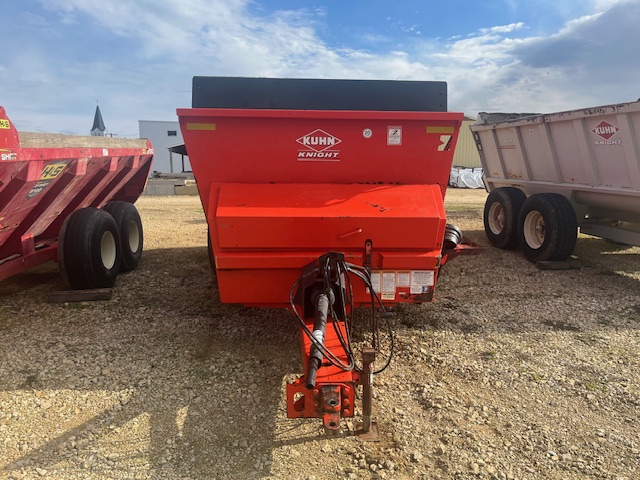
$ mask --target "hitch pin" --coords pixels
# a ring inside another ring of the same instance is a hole
[[[337,239],[342,239],[346,238],[350,236],[356,235],[362,233],[363,229],[361,228],[359,228],[351,232],[340,235],[338,235]]]

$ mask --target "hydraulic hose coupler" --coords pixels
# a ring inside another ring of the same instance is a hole
[[[318,288],[312,294],[312,301],[315,305],[314,328],[312,334],[312,343],[310,349],[310,353],[306,378],[306,384],[307,388],[314,388],[316,383],[316,374],[322,363],[324,342],[329,308],[335,301],[335,295],[332,290],[324,291],[326,290]]]

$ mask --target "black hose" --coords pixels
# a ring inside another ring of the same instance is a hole
[[[332,267],[330,259],[326,258],[323,268],[316,268],[303,274],[292,286],[290,290],[290,303],[291,309],[311,343],[306,379],[308,388],[314,388],[316,383],[317,371],[322,364],[323,357],[327,359],[331,364],[346,371],[356,368],[354,355],[351,346],[351,320],[347,315],[346,306],[350,305],[352,313],[354,309],[352,283],[349,273],[354,274],[361,279],[370,290],[372,311],[371,324],[373,339],[373,345],[376,351],[380,352],[380,329],[376,313],[375,303],[378,303],[385,321],[389,337],[390,349],[389,355],[384,365],[373,373],[378,374],[385,370],[390,364],[395,352],[395,339],[389,315],[381,299],[373,287],[369,271],[364,267],[346,262],[342,259],[334,263],[335,269]],[[313,333],[307,326],[294,303],[294,292],[297,287],[302,284],[303,280],[313,274],[317,274],[322,271],[322,287],[318,286],[318,299],[311,300],[316,304]],[[324,339],[326,332],[326,325],[328,320],[332,322],[338,339],[349,361],[348,365],[344,363],[324,345]],[[342,315],[345,324],[346,338],[338,325],[337,314],[334,309],[335,297],[331,279],[335,277],[339,279],[342,274],[345,278],[346,298],[342,286],[338,286]],[[325,300],[319,300],[320,296],[324,296]]]
[[[318,345],[313,337],[312,332],[307,326],[304,320],[299,313],[294,301],[294,293],[296,289],[302,282],[306,278],[315,273],[316,275],[319,269],[315,269],[302,275],[292,286],[290,290],[289,299],[291,310],[299,322],[301,328],[310,340],[312,344],[316,345],[320,349],[331,364],[346,371],[352,371],[355,365],[354,359],[351,349],[345,350],[345,352],[349,359],[349,364],[343,363],[339,358],[323,345]]]
[[[320,346],[324,347],[324,343],[329,306],[334,304],[334,296],[331,289],[327,292],[314,292],[313,299],[316,306],[314,320],[314,329],[311,336],[316,340],[311,344],[306,379],[306,386],[310,389],[314,388],[316,383],[316,374],[322,363],[323,354]]]
[[[353,273],[357,276],[362,279],[365,284],[370,290],[372,298],[372,331],[374,347],[379,354],[380,350],[379,339],[379,329],[377,319],[375,313],[375,304],[373,298],[376,299],[383,313],[383,318],[385,318],[390,341],[390,353],[384,365],[379,369],[373,372],[374,374],[378,374],[384,371],[390,364],[395,352],[395,341],[393,331],[389,317],[391,316],[387,311],[382,301],[378,295],[374,290],[369,272],[366,268],[356,265],[348,263],[346,264],[347,270]]]

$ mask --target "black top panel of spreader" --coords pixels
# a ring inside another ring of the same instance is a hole
[[[351,80],[227,77],[193,77],[192,108],[275,109],[306,110],[424,111],[447,112],[447,83],[438,81]]]

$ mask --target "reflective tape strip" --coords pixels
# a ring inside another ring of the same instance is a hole
[[[431,134],[453,134],[454,132],[454,127],[450,126],[427,126],[426,129],[426,133]]]
[[[203,130],[212,131],[216,130],[216,124],[214,123],[187,123],[187,130]]]

